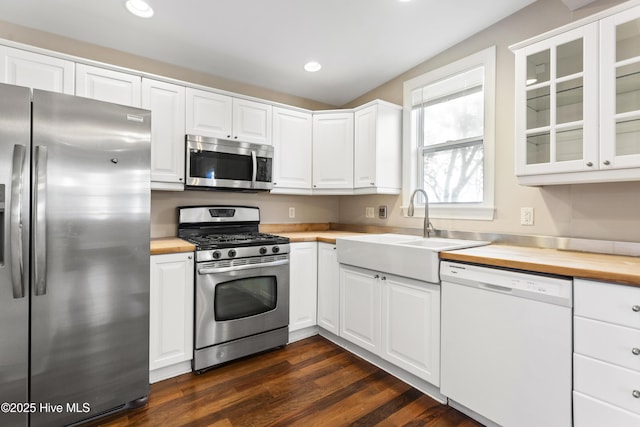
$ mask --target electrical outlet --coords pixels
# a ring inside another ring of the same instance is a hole
[[[530,226],[534,225],[534,208],[530,207],[522,207],[521,210],[520,223],[521,225]]]
[[[378,218],[382,219],[386,219],[387,217],[387,207],[386,205],[382,205],[378,207]]]
[[[375,216],[375,212],[374,207],[366,207],[365,213],[365,217],[368,218],[374,218]]]
[[[295,207],[289,207],[289,218],[295,218]]]

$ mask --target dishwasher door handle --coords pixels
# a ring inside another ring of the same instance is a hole
[[[492,284],[488,283],[480,282],[478,284],[480,288],[484,289],[491,290],[503,293],[511,293],[513,292],[513,288],[497,285]]]

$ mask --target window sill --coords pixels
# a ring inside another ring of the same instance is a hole
[[[430,219],[450,219],[473,220],[493,221],[496,208],[489,206],[437,206],[433,205],[429,207],[429,213]],[[415,207],[414,217],[424,217],[424,207]],[[407,218],[407,206],[403,206],[403,215]]]

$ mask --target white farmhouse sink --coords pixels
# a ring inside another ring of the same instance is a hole
[[[440,238],[424,238],[416,236],[397,234],[371,234],[360,236],[353,236],[336,239],[338,262],[381,272],[398,275],[432,283],[439,283],[439,251],[452,250],[485,245],[491,242],[481,241]]]

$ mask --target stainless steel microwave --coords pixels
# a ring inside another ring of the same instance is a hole
[[[270,191],[273,187],[272,177],[273,163],[273,146],[257,144],[192,135],[186,135],[186,186],[196,189],[230,190],[243,191]]]

